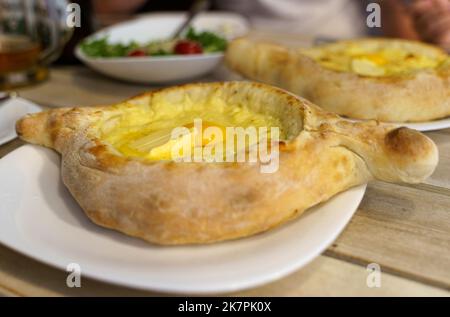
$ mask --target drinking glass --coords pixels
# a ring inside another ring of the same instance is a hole
[[[64,0],[0,0],[0,91],[26,85],[44,80],[48,74],[48,65],[58,57],[72,33],[72,29],[67,23],[67,11],[68,1]]]

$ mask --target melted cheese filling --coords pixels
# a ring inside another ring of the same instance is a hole
[[[152,100],[152,107],[142,106],[142,107],[118,105],[117,114],[98,124],[99,138],[113,146],[118,152],[125,156],[155,161],[160,160],[171,160],[174,147],[185,149],[185,145],[192,149],[196,146],[206,147],[219,142],[223,143],[223,147],[227,152],[230,148],[226,146],[227,136],[226,127],[256,128],[267,127],[270,132],[270,127],[280,127],[280,138],[283,139],[284,135],[279,118],[255,112],[240,104],[229,107],[220,99],[212,99],[201,105],[193,104],[187,96],[180,104],[169,104],[165,101],[160,103],[156,100]],[[205,135],[204,131],[211,127],[218,128],[217,132],[221,132],[223,137],[219,138],[215,135]],[[171,134],[175,128],[184,128],[185,133],[176,137]],[[194,124],[194,120],[202,120],[201,131]],[[243,150],[236,147],[232,151]],[[251,146],[250,141],[245,146]],[[210,155],[216,155],[213,150]],[[185,156],[182,151],[179,156]]]
[[[420,70],[438,68],[447,58],[447,54],[433,54],[427,55],[416,52],[409,51],[398,47],[379,47],[365,48],[352,43],[345,46],[337,48],[334,46],[319,48],[307,49],[301,52],[313,59],[325,68],[341,72],[352,72],[364,76],[378,77],[399,75],[411,73]]]

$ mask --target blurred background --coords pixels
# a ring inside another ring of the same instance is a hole
[[[252,29],[264,32],[282,32],[334,39],[351,38],[366,36],[384,36],[420,40],[438,45],[446,49],[450,49],[450,0],[381,0],[377,1],[361,0],[210,0],[209,11],[230,11],[241,14],[249,20]],[[77,62],[72,54],[73,48],[77,42],[97,29],[129,19],[134,15],[147,12],[170,11],[187,11],[194,4],[193,0],[76,0],[82,9],[82,27],[76,29],[73,37],[59,62],[64,63],[72,63]],[[366,21],[369,14],[366,10],[369,3],[378,3],[381,8],[381,28],[368,28]]]
[[[81,62],[75,56],[77,45],[86,37],[103,28],[150,13],[169,12],[179,12],[179,21],[181,25],[186,14],[194,8],[201,6],[203,11],[216,12],[230,12],[244,21],[250,32],[254,34],[267,35],[273,40],[287,35],[296,39],[309,38],[311,43],[315,43],[370,36],[383,36],[422,41],[433,44],[450,52],[450,0],[253,0],[56,0],[0,0],[0,87],[5,89],[43,80],[47,77],[49,63],[76,64]],[[144,27],[135,32],[129,32],[124,41],[144,40],[146,36],[154,40],[160,40],[156,34],[165,34],[167,39],[173,39],[167,24],[162,23],[150,28]],[[71,28],[67,25],[68,5],[71,2],[80,6],[80,27]],[[189,42],[183,53],[195,53],[196,48]],[[130,50],[133,57],[144,52]],[[166,70],[166,66],[160,63],[161,69]],[[93,45],[105,45],[100,42]]]

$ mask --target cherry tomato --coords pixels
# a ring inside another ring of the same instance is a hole
[[[182,55],[189,54],[199,54],[203,53],[203,49],[201,45],[198,42],[186,40],[180,40],[176,45],[174,49],[175,53],[178,54],[184,54]]]
[[[137,49],[130,51],[128,54],[129,57],[140,57],[147,56],[146,52],[142,49]]]

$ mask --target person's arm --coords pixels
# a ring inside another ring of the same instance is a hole
[[[104,27],[124,21],[130,19],[135,12],[148,1],[146,0],[92,0],[93,11],[96,18],[96,27],[99,28]]]
[[[413,40],[419,40],[420,38],[419,34],[417,33],[410,13],[405,5],[401,1],[397,0],[383,0],[378,2],[380,3],[382,11],[381,14],[383,32],[386,36],[393,37],[408,39]]]
[[[417,40],[421,40],[438,45],[450,51],[450,0],[413,0],[409,1],[389,0],[381,0],[382,16],[383,31],[386,36],[394,37]]]
[[[133,12],[143,5],[148,1],[144,0],[106,0],[108,1],[102,0],[93,0],[93,5],[94,9],[97,14],[128,14]]]
[[[410,11],[417,31],[423,40],[436,44],[450,51],[450,0],[415,0],[411,6]]]

